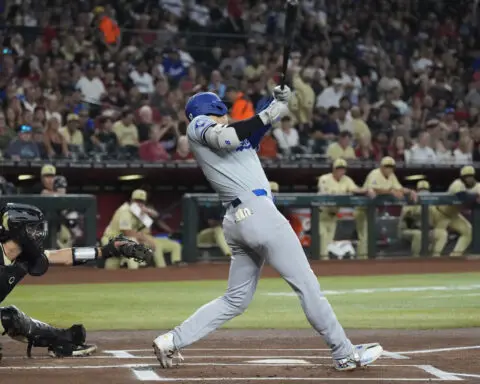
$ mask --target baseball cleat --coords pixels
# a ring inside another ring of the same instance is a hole
[[[74,347],[70,356],[73,357],[80,357],[89,356],[97,351],[97,346],[92,344],[83,344],[81,345],[77,345]],[[49,347],[48,352],[49,356],[53,357],[54,358],[60,358],[65,356],[65,355],[61,353],[62,352],[53,347]]]
[[[173,334],[167,333],[157,337],[153,342],[154,352],[162,368],[170,368],[180,363],[184,360],[181,354],[175,347],[173,340]]]
[[[346,371],[353,370],[360,367],[364,367],[371,364],[377,360],[381,355],[383,353],[383,349],[381,345],[377,343],[372,343],[370,344],[362,344],[354,346],[354,350],[352,354],[344,358],[334,360],[334,366],[336,370],[341,371]]]

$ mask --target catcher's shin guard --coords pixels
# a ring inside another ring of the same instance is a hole
[[[4,330],[4,334],[6,334],[15,340],[28,343],[27,352],[28,357],[31,357],[31,351],[32,347],[45,347],[54,352],[57,357],[63,357],[72,356],[73,351],[80,345],[85,344],[86,335],[86,331],[83,325],[74,325],[67,329],[60,329],[31,318],[14,306],[0,308],[0,317]]]

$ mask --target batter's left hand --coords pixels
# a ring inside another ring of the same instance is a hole
[[[288,103],[291,97],[292,92],[291,91],[289,87],[285,85],[283,90],[281,86],[276,86],[273,91],[274,98],[279,101],[281,102]]]

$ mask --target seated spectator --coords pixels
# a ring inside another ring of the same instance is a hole
[[[102,97],[106,94],[106,90],[102,81],[96,74],[96,67],[95,63],[88,63],[87,68],[86,75],[82,76],[78,81],[76,85],[77,89],[81,91],[84,101],[90,104],[96,105],[100,105]]]
[[[178,138],[178,139],[176,151],[174,152],[172,156],[172,160],[177,160],[190,161],[194,160],[194,156],[190,150],[187,136],[183,135]]]
[[[174,84],[178,84],[182,78],[186,75],[187,71],[185,66],[181,59],[178,51],[170,49],[165,50],[165,54],[162,62],[164,73]]]
[[[246,97],[244,93],[240,91],[237,87],[229,86],[226,90],[226,99],[230,102],[232,106],[230,112],[230,117],[233,123],[235,121],[244,120],[253,117],[255,114],[255,110],[251,101]]]
[[[400,162],[409,162],[410,155],[405,136],[401,135],[398,135],[392,138],[391,143],[389,150],[389,154],[395,161]]]
[[[314,141],[313,149],[315,153],[324,153],[324,147],[328,145],[329,142],[336,140],[340,132],[337,121],[337,108],[331,106],[328,110],[328,116],[324,116],[319,108],[314,110],[313,118],[312,131],[310,136]]]
[[[64,136],[60,134],[59,130],[60,126],[59,122],[54,116],[47,121],[47,125],[44,134],[44,144],[47,155],[50,158],[60,158],[69,156],[68,146]]]
[[[410,151],[410,157],[409,162],[413,164],[413,163],[420,164],[435,164],[437,161],[436,153],[429,145],[430,139],[430,135],[427,131],[422,131],[419,135],[417,144],[412,147]]]
[[[370,136],[366,135],[368,136],[360,136],[357,141],[357,144],[355,150],[355,155],[358,160],[375,160],[375,156],[373,150],[373,145],[372,147]]]
[[[371,134],[370,130],[368,126],[363,119],[361,111],[359,107],[354,107],[350,110],[352,119],[349,123],[350,127],[349,131],[352,133],[354,140],[359,140],[360,137],[366,137],[371,143]]]
[[[67,117],[67,126],[61,128],[60,132],[66,140],[67,144],[72,151],[79,152],[84,152],[84,140],[83,133],[79,130],[80,126],[79,121],[79,115],[71,113]]]
[[[213,70],[210,76],[210,82],[208,86],[208,91],[216,93],[219,97],[223,99],[225,96],[226,91],[227,87],[226,86],[222,81],[222,76],[219,70]]]
[[[463,165],[472,164],[473,141],[468,136],[460,139],[458,146],[453,152],[454,163],[458,165]]]
[[[122,110],[121,119],[115,122],[113,126],[113,131],[116,135],[118,140],[119,146],[124,148],[128,150],[133,150],[138,148],[139,144],[138,136],[138,132],[137,128],[133,122],[134,120],[134,116],[133,112],[130,108],[126,107]]]
[[[383,157],[388,156],[389,142],[389,141],[388,137],[386,133],[382,131],[379,131],[381,132],[376,133],[373,138],[372,140],[373,150],[375,157],[376,161],[380,161]]]
[[[18,131],[18,136],[11,141],[5,153],[5,157],[10,158],[17,161],[22,160],[27,160],[40,159],[40,151],[37,144],[32,140],[32,126],[22,125]]]
[[[271,130],[269,130],[264,136],[262,140],[260,141],[259,148],[257,152],[258,156],[262,159],[274,159],[278,158],[278,143],[273,137]]]
[[[1,155],[7,148],[12,139],[16,137],[16,133],[15,130],[9,128],[6,124],[6,120],[5,116],[2,111],[1,113],[0,111],[0,157],[2,156]]]
[[[446,147],[444,140],[441,139],[437,139],[435,143],[435,150],[437,158],[437,162],[441,164],[450,164],[454,162],[453,155],[452,151]]]
[[[160,141],[164,148],[168,151],[172,151],[176,147],[177,141],[180,136],[179,125],[178,121],[174,120],[172,115],[168,114],[164,114],[162,118],[161,125],[160,123],[161,132]]]
[[[160,142],[161,137],[164,131],[159,127],[155,125],[151,127],[150,134],[150,139],[140,144],[139,151],[139,155],[141,160],[151,162],[165,161],[170,159],[169,155],[163,146]]]
[[[151,94],[155,91],[153,77],[146,71],[148,70],[146,62],[142,59],[138,64],[136,68],[130,74],[130,78],[135,86],[137,87],[140,93],[145,94]]]
[[[346,160],[352,159],[356,158],[355,152],[351,144],[351,135],[348,131],[344,131],[339,134],[337,142],[335,142],[329,145],[326,152],[327,157],[331,160],[334,161],[339,158],[342,158]]]
[[[139,139],[139,142],[143,142],[149,139],[150,130],[153,120],[153,112],[151,106],[145,105],[139,109],[138,114],[138,123],[137,127]]]
[[[316,108],[323,108],[327,110],[331,107],[339,108],[340,104],[340,99],[344,96],[343,81],[339,78],[334,78],[332,85],[324,89],[321,94],[317,97],[316,104]]]
[[[99,125],[96,129],[94,134],[91,138],[93,144],[96,149],[107,154],[111,156],[117,152],[118,146],[118,140],[116,135],[113,131],[113,122],[112,117],[108,116],[101,116],[99,119]]]
[[[273,135],[277,142],[280,150],[282,154],[289,154],[294,153],[298,151],[299,145],[299,136],[298,132],[292,125],[290,116],[286,116],[281,119],[281,124],[280,128],[274,128]]]
[[[348,131],[353,134],[352,130],[351,132],[352,127],[350,123],[351,121],[351,116],[347,116],[347,110],[344,108],[340,107],[337,111],[337,115],[338,117],[337,122],[340,132],[344,131]]]

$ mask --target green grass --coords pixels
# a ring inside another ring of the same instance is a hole
[[[194,282],[178,282],[37,286],[18,286],[2,305],[14,304],[31,316],[61,326],[68,326],[74,323],[83,322],[89,330],[137,329],[163,329],[175,326],[186,318],[201,305],[222,294],[226,286],[226,281],[198,281]],[[366,294],[355,294],[327,295],[341,322],[346,328],[448,328],[480,326],[480,273],[460,274],[370,276],[364,277],[331,277],[319,279],[323,290],[343,290],[403,287],[455,286],[478,285],[476,289],[437,291],[433,290],[417,292],[377,292]],[[262,279],[259,284],[255,298],[246,313],[227,324],[227,328],[309,328],[296,296],[272,296],[267,293],[291,293],[290,287],[280,279]]]

